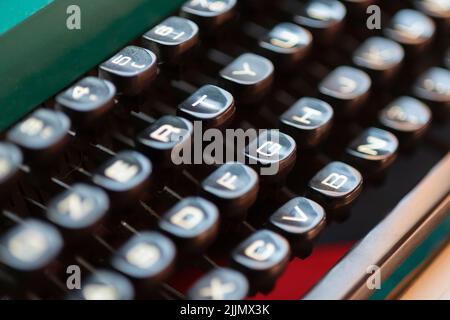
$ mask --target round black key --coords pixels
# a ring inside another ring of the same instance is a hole
[[[278,181],[286,177],[286,176],[292,169],[295,164],[296,158],[296,143],[291,137],[277,130],[266,130],[261,133],[247,145],[243,151],[245,158],[245,162],[256,170],[260,176],[265,181]]]
[[[403,96],[396,99],[380,112],[378,119],[381,124],[387,129],[393,132],[400,139],[401,143],[408,144],[416,140],[424,134],[429,126],[431,121],[431,112],[428,107],[419,100],[407,96]]]
[[[314,40],[322,44],[328,44],[338,39],[337,35],[341,31],[346,14],[346,9],[344,5],[338,1],[334,0],[309,0],[302,4],[301,3],[299,10],[294,14],[293,21],[298,24],[306,28],[312,32]]]
[[[243,164],[235,162],[229,162],[221,166],[217,169],[204,180],[201,185],[202,189],[201,191],[203,195],[212,201],[220,208],[221,214],[229,218],[239,219],[243,217],[248,209],[256,200],[259,187],[259,181],[258,176],[254,170]]]
[[[325,210],[316,202],[304,197],[296,197],[286,203],[272,214],[269,219],[269,227],[275,231],[282,234],[292,245],[294,247],[302,242],[312,240],[318,236],[325,226]]]
[[[202,32],[209,33],[228,22],[235,15],[236,0],[188,0],[182,7],[180,13],[181,16],[188,18],[194,21],[199,25]]]
[[[184,55],[197,45],[198,41],[198,26],[193,22],[187,19],[173,16],[168,18],[153,28],[143,35],[142,39],[144,46],[156,54],[159,60],[163,62],[175,63],[180,62]]]
[[[319,90],[323,98],[331,104],[337,116],[348,117],[353,116],[356,112],[365,102],[368,98],[372,82],[369,76],[364,72],[355,68],[346,66],[341,66],[332,71],[319,85]]]
[[[271,288],[285,269],[290,258],[290,247],[288,241],[284,238],[276,233],[268,230],[258,230],[249,237],[238,245],[231,253],[231,262],[232,266],[241,271],[246,275],[253,289],[267,290]]]
[[[346,159],[354,166],[366,175],[378,174],[392,164],[395,159],[396,159],[398,147],[398,140],[392,133],[378,128],[371,127],[362,132],[359,136],[350,143],[346,150]]]
[[[27,273],[34,272],[42,269],[49,265],[59,254],[63,246],[63,241],[61,236],[57,229],[51,225],[42,221],[33,219],[25,219],[10,229],[0,239],[0,263],[5,265],[15,271]]]
[[[362,43],[353,55],[353,62],[357,67],[361,68],[368,73],[374,83],[381,86],[385,85],[396,76],[403,62],[404,56],[404,50],[399,44],[389,39],[381,37],[370,37]]]
[[[259,46],[264,49],[264,54],[275,62],[279,66],[285,69],[292,68],[307,56],[311,48],[313,39],[311,33],[307,30],[299,26],[292,23],[279,23],[259,42]]]
[[[205,85],[199,89],[187,99],[178,106],[177,114],[192,121],[201,121],[204,128],[220,128],[226,126],[231,120],[235,111],[235,105],[233,96],[228,92],[216,86],[210,85]]]
[[[110,195],[111,200],[115,206],[125,205],[129,206],[136,202],[140,197],[144,195],[148,188],[150,183],[150,178],[152,171],[152,164],[147,158],[138,152],[134,151],[121,151],[113,157],[105,162],[96,172],[92,178],[94,184],[106,190]]]
[[[248,295],[249,286],[246,277],[237,271],[229,268],[216,268],[209,272],[194,283],[188,291],[187,294],[187,299],[194,300],[242,300]]]
[[[273,82],[274,67],[271,61],[261,56],[250,53],[247,53],[240,56],[222,70],[220,72],[221,82],[226,90],[230,91],[237,100],[242,103],[253,103],[258,101],[268,93]]]
[[[441,30],[444,34],[449,30],[450,26],[450,0],[414,0],[413,2],[415,7],[422,12],[433,19],[437,26],[437,28]]]
[[[299,148],[311,148],[316,146],[326,138],[332,126],[333,114],[333,110],[329,104],[324,101],[314,98],[306,97],[299,100],[284,113],[280,116],[279,125],[281,131],[294,138]]]
[[[20,167],[23,162],[23,158],[22,153],[19,148],[12,144],[3,142],[0,142],[0,199],[3,195],[7,194],[11,187],[17,179],[20,173]]]
[[[333,214],[333,211],[339,211],[344,210],[357,198],[361,191],[363,180],[359,171],[348,165],[342,162],[331,162],[319,171],[310,181],[308,185],[311,197],[323,205],[328,214]]]
[[[108,111],[110,111],[114,104],[114,98],[116,91],[115,86],[109,81],[93,77],[86,77],[76,83],[65,91],[56,96],[56,107],[66,113],[71,119],[74,124],[81,127],[89,127],[96,123],[105,116]]]
[[[139,287],[151,287],[158,283],[165,280],[171,273],[173,269],[176,253],[175,247],[172,241],[165,236],[157,232],[145,231],[135,235],[126,242],[113,256],[111,260],[111,265],[117,270],[134,280]]]
[[[139,150],[145,154],[146,154],[159,165],[165,167],[182,164],[182,157],[180,154],[185,146],[190,145],[193,132],[193,127],[190,121],[180,117],[169,115],[160,118],[146,129],[140,133],[138,135],[136,139]]]
[[[414,95],[418,98],[424,101],[427,105],[431,107],[433,111],[439,112],[443,111],[448,113],[450,110],[450,70],[442,68],[434,67],[428,70],[418,78],[413,88]]]
[[[47,219],[63,229],[79,232],[91,230],[104,218],[109,209],[109,199],[107,195],[102,189],[82,183],[79,183],[74,185],[69,189],[51,199],[47,206],[47,211],[46,215]]]
[[[131,282],[127,278],[120,274],[106,269],[101,269],[93,271],[81,285],[81,290],[76,290],[67,297],[68,300],[133,300],[135,295],[134,288]]]
[[[435,25],[433,21],[419,11],[408,9],[402,9],[395,14],[392,18],[389,26],[384,29],[384,34],[388,37],[404,46],[407,54],[417,54],[422,52],[427,48],[434,36],[435,30]]]
[[[182,200],[162,216],[159,222],[159,228],[171,237],[179,247],[180,252],[185,253],[201,253],[210,246],[215,239],[217,235],[219,224],[219,213],[217,207],[212,203],[199,197],[189,197]]]
[[[20,147],[24,151],[26,161],[30,161],[35,165],[40,166],[46,164],[50,161],[54,161],[55,157],[62,152],[68,141],[68,133],[71,124],[70,120],[64,113],[47,109],[39,109],[31,114],[24,120],[13,127],[7,134],[7,139]]]
[[[127,46],[111,58],[99,66],[99,76],[114,83],[120,93],[131,96],[140,94],[143,90],[147,88],[151,82],[157,75],[157,59],[154,53],[147,49],[135,46]]]

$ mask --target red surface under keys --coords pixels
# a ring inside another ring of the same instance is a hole
[[[354,243],[339,243],[337,244],[328,244],[316,245],[311,256],[303,260],[295,258],[291,261],[283,274],[279,279],[273,291],[266,295],[260,293],[248,299],[251,300],[296,300],[300,298],[308,292],[336,263],[341,258],[345,255]],[[189,267],[184,270],[173,277],[168,283],[181,292],[185,293],[190,286],[201,276],[203,272],[195,268]],[[218,262],[221,265],[226,265],[226,260]]]
[[[267,295],[257,294],[249,300],[279,300],[286,299],[291,300],[298,299],[305,295],[336,263],[352,247],[353,243],[340,243],[336,244],[317,245],[314,250],[311,256],[303,260],[296,258],[291,261],[283,274],[278,281],[273,291]]]

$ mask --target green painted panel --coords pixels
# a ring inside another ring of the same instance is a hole
[[[0,36],[0,131],[4,130],[51,96],[65,87],[85,72],[104,60],[132,39],[138,36],[160,20],[178,8],[185,0],[55,0],[48,5]],[[67,8],[71,5],[78,5],[81,10],[81,30],[68,30],[66,23],[68,17]],[[23,1],[39,2],[42,0],[8,0],[4,3],[14,6]],[[0,14],[0,20],[5,13],[9,9]]]
[[[49,4],[55,0],[2,0],[0,3],[0,35],[4,33],[14,27],[34,14],[38,11],[42,9]]]

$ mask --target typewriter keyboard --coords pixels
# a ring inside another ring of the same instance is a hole
[[[14,299],[299,299],[360,239],[402,199],[450,149],[450,36],[450,2],[433,0],[398,1],[344,0],[267,1],[263,0],[190,0],[171,16],[127,44],[36,109],[0,136],[0,298]],[[381,30],[372,26],[366,8],[374,3],[380,7]],[[230,141],[228,133],[236,134]]]

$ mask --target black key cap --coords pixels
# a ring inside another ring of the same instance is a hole
[[[271,61],[263,57],[251,53],[247,53],[240,56],[222,70],[220,71],[221,81],[226,89],[230,91],[236,99],[243,103],[253,103],[258,101],[266,95],[269,91],[273,81],[274,68]]]
[[[341,66],[332,71],[319,85],[319,90],[325,100],[327,100],[334,109],[337,116],[342,116],[346,117],[354,115],[358,108],[367,100],[371,86],[371,80],[365,72],[348,66]]]
[[[314,98],[306,97],[299,100],[284,113],[280,116],[279,123],[281,131],[294,138],[299,148],[310,148],[316,146],[326,138],[332,126],[333,114],[333,110],[329,104],[324,101]]]
[[[382,171],[392,164],[392,162],[396,159],[398,146],[398,140],[392,133],[378,128],[371,127],[362,132],[359,136],[350,143],[346,150],[346,158],[352,165],[360,170],[363,174],[367,176],[380,173]]]
[[[5,265],[14,271],[25,273],[31,273],[42,269],[49,265],[59,254],[63,246],[63,241],[61,236],[57,229],[48,223],[33,219],[26,219],[13,227],[4,234],[0,240],[0,263]]]
[[[65,91],[56,96],[56,107],[67,114],[75,125],[81,127],[89,127],[99,123],[97,122],[105,117],[108,111],[110,111],[114,104],[114,98],[116,91],[115,87],[111,82],[94,77],[85,77]]]
[[[379,122],[387,129],[393,132],[399,139],[402,143],[407,145],[421,137],[425,133],[429,126],[431,121],[431,113],[428,107],[419,100],[406,96],[402,96],[392,102],[379,113]]]
[[[121,151],[102,165],[93,176],[92,180],[94,184],[103,188],[110,194],[110,198],[114,206],[125,205],[130,206],[137,200],[144,195],[148,188],[150,183],[150,178],[152,171],[152,164],[147,158],[138,152],[134,151]]]
[[[311,33],[307,30],[299,26],[292,23],[280,23],[273,28],[259,43],[259,46],[264,49],[265,55],[277,64],[276,65],[285,69],[294,68],[296,64],[305,59],[311,48],[313,39]]]
[[[235,15],[236,0],[188,0],[182,7],[180,13],[181,16],[191,19],[197,23],[202,31],[209,33],[228,22]]]
[[[291,244],[292,251],[299,256],[304,257],[310,254],[312,248],[311,241],[316,238],[326,225],[325,211],[319,204],[307,198],[301,197],[296,197],[286,203],[272,214],[269,219],[269,228],[283,235]]]
[[[113,256],[111,260],[111,264],[114,268],[127,276],[136,282],[136,287],[142,290],[151,287],[165,280],[171,273],[173,269],[176,253],[175,246],[171,240],[158,232],[144,231],[130,238]]]
[[[85,235],[80,231],[91,232],[98,223],[104,219],[109,209],[109,199],[107,195],[102,189],[82,183],[77,183],[67,190],[56,196],[48,203],[46,215],[47,219],[65,230],[74,231],[73,234],[80,235]]]
[[[226,126],[231,120],[235,111],[235,105],[233,96],[228,92],[216,86],[210,85],[205,85],[199,89],[187,99],[178,106],[177,114],[190,120],[195,121],[202,121],[203,127],[206,128],[220,128]]]
[[[296,143],[291,137],[277,130],[265,130],[255,139],[252,140],[243,150],[246,164],[253,166],[260,176],[264,181],[278,181],[283,179],[292,169],[295,164],[296,158]]]
[[[178,63],[183,57],[197,45],[198,41],[198,26],[193,22],[187,19],[173,16],[168,18],[144,34],[142,40],[144,46],[156,54],[160,62]]]
[[[413,2],[415,7],[422,12],[434,20],[438,29],[443,32],[444,36],[450,27],[450,0],[414,0]]]
[[[129,46],[123,49],[110,59],[100,65],[99,70],[99,77],[109,80],[115,84],[119,92],[131,96],[139,94],[146,88],[157,75],[157,59],[154,53],[146,49],[135,46]]]
[[[201,185],[203,194],[217,205],[221,209],[221,214],[228,218],[239,219],[243,218],[247,210],[256,200],[259,187],[259,181],[258,176],[254,170],[244,164],[233,162],[222,165],[217,169],[203,181]]]
[[[189,197],[182,200],[162,216],[159,222],[159,228],[171,237],[178,246],[181,253],[200,253],[204,251],[210,246],[217,236],[219,224],[219,213],[217,207],[212,203],[199,197]]]
[[[329,214],[338,214],[346,210],[349,206],[357,197],[361,193],[363,180],[361,174],[354,168],[342,162],[331,162],[319,171],[310,181],[308,185],[311,197],[323,205],[328,215]]]
[[[88,277],[81,285],[81,290],[75,290],[68,295],[68,300],[130,300],[134,299],[135,294],[133,286],[131,282],[127,278],[120,274],[106,269],[99,269],[101,270],[96,270],[91,274]]]
[[[68,132],[71,124],[70,120],[64,113],[47,109],[39,109],[31,114],[24,120],[13,127],[7,134],[7,139],[20,147],[24,151],[26,160],[31,162],[35,165],[40,166],[46,164],[50,161],[54,161],[55,157],[64,149],[68,141]]]
[[[20,174],[20,166],[22,165],[23,159],[22,153],[19,148],[12,144],[3,142],[0,142],[0,198],[5,195],[9,192],[11,187],[17,180]]]
[[[193,126],[189,121],[177,116],[168,115],[160,118],[137,136],[137,146],[141,152],[147,155],[159,165],[165,167],[169,167],[173,165],[180,165],[181,163],[181,159],[176,158],[178,151],[183,149],[183,147],[190,144],[193,131]],[[180,161],[175,163],[177,159]]]
[[[194,283],[188,291],[187,294],[187,299],[192,300],[242,300],[247,296],[249,287],[247,279],[239,272],[229,268],[216,268],[209,272]]]
[[[433,111],[440,112],[450,112],[450,70],[445,69],[443,68],[433,67],[420,76],[413,87],[414,95],[425,102]],[[440,119],[437,116],[436,119]]]
[[[371,37],[364,41],[357,50],[353,53],[353,62],[357,67],[361,68],[368,73],[375,85],[385,86],[385,85],[396,76],[403,62],[404,56],[404,50],[399,44],[389,39],[381,37]]]
[[[241,271],[247,276],[252,288],[264,291],[271,288],[285,269],[290,258],[290,247],[288,241],[278,234],[268,230],[258,230],[236,247],[231,254],[232,266]]]
[[[402,9],[395,14],[392,18],[389,26],[384,29],[384,34],[388,37],[404,46],[407,54],[413,55],[421,53],[427,48],[434,36],[435,30],[435,25],[432,20],[420,12],[408,9]]]
[[[334,0],[308,0],[307,2],[302,4],[298,11],[296,11],[292,21],[308,29],[312,32],[314,40],[322,44],[329,44],[338,38],[337,35],[341,31],[346,14],[346,9],[344,5],[338,1]]]

